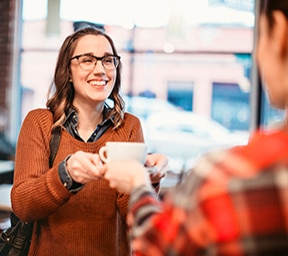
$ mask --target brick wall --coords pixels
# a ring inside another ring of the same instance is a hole
[[[0,0],[0,25],[1,23],[0,30],[0,116],[3,115],[7,118],[7,112],[6,99],[7,89],[11,84],[11,63],[12,53],[13,31],[14,25],[15,5],[17,0]]]

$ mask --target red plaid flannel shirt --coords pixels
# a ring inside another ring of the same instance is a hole
[[[202,157],[194,169],[190,171],[185,180],[167,194],[161,203],[153,191],[145,187],[138,188],[131,194],[130,209],[128,220],[135,255],[147,255],[151,256],[166,255],[260,255],[288,255],[288,134],[281,131],[274,132],[258,132],[252,137],[247,146],[238,146],[231,149],[210,153]]]

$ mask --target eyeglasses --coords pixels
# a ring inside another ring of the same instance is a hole
[[[103,67],[107,70],[115,70],[118,66],[120,62],[120,56],[114,55],[108,55],[101,57],[97,57],[93,55],[89,54],[82,54],[73,57],[69,60],[77,59],[80,67],[84,70],[90,70],[94,69],[96,65],[98,60],[100,60],[102,64]]]

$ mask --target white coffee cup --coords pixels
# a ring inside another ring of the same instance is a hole
[[[100,148],[99,153],[100,159],[104,162],[110,162],[116,160],[128,160],[132,159],[142,163],[144,164],[146,160],[147,151],[147,147],[145,143],[135,142],[120,142],[114,141],[112,142],[106,142],[106,145]]]

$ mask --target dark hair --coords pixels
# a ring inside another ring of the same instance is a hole
[[[53,82],[51,84],[48,93],[48,99],[46,103],[47,108],[49,108],[53,114],[53,128],[61,126],[65,118],[65,111],[72,107],[73,98],[75,93],[74,88],[71,84],[70,79],[70,60],[75,49],[77,41],[81,38],[86,35],[95,35],[104,36],[109,42],[112,48],[114,55],[118,55],[117,51],[112,39],[103,31],[91,27],[87,27],[82,29],[78,30],[66,38],[63,43],[60,49],[55,69]],[[116,78],[114,87],[111,93],[108,98],[114,102],[114,106],[109,116],[113,115],[114,125],[115,128],[119,127],[123,122],[124,110],[124,102],[122,98],[119,93],[121,85],[121,69],[122,65],[121,60],[116,70]],[[53,94],[50,99],[49,97],[52,93],[53,91]]]
[[[288,19],[288,1],[286,0],[259,0],[260,4],[259,9],[260,14],[266,16],[268,20],[268,22],[271,28],[274,24],[274,21],[272,13],[274,12],[272,11],[281,11]]]

